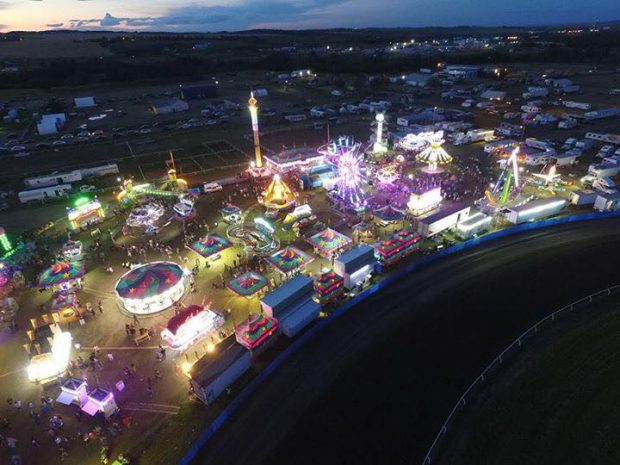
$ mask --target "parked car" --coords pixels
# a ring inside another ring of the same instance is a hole
[[[205,193],[210,193],[220,191],[224,188],[218,183],[214,182],[211,182],[209,183],[204,184],[203,189]]]

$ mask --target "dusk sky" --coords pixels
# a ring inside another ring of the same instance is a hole
[[[352,27],[372,27],[482,25],[526,25],[554,23],[607,21],[620,19],[620,0],[354,0],[207,0],[198,2],[182,0],[0,0],[0,30],[4,32],[14,30],[35,30],[59,28],[153,30],[178,31],[229,31],[256,28],[277,28],[290,29]]]

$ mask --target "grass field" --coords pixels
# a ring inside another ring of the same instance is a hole
[[[617,464],[620,460],[620,375],[620,304],[616,298],[591,308],[546,330],[529,343],[513,362],[482,390],[476,394],[476,400],[448,431],[448,436],[433,464],[529,464]]]

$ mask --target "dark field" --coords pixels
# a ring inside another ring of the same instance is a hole
[[[617,433],[620,422],[620,379],[617,374],[620,364],[620,340],[617,336],[620,331],[620,308],[618,295],[588,309],[577,312],[548,332],[542,333],[526,347],[518,358],[493,382],[476,395],[477,402],[470,404],[467,415],[452,429],[435,464],[538,464],[561,463],[566,465],[579,464],[616,464],[620,457],[620,444]]]

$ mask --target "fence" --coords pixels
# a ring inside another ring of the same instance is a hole
[[[582,298],[553,312],[535,323],[522,333],[497,356],[478,376],[467,388],[459,398],[446,418],[439,431],[435,437],[423,460],[422,465],[427,465],[431,463],[433,455],[437,450],[440,440],[446,433],[448,428],[458,412],[467,405],[468,396],[473,395],[472,391],[486,381],[489,374],[500,367],[503,363],[505,357],[521,348],[524,340],[536,334],[541,326],[555,321],[557,317],[581,307],[585,307],[597,301],[608,297],[613,294],[620,293],[620,284],[618,284]]]
[[[332,321],[352,309],[358,303],[409,273],[426,266],[443,257],[463,251],[493,240],[517,234],[526,231],[540,229],[557,225],[584,221],[620,218],[620,211],[605,213],[589,213],[569,216],[522,224],[506,229],[491,233],[442,249],[415,262],[408,265],[398,272],[391,274],[381,281],[345,302],[325,319],[320,320],[313,325],[282,352],[246,386],[242,390],[224,409],[212,423],[205,429],[179,462],[180,465],[188,465],[197,457],[198,453],[227,420],[254,391],[284,362]],[[431,447],[431,451],[434,446],[436,439]]]

